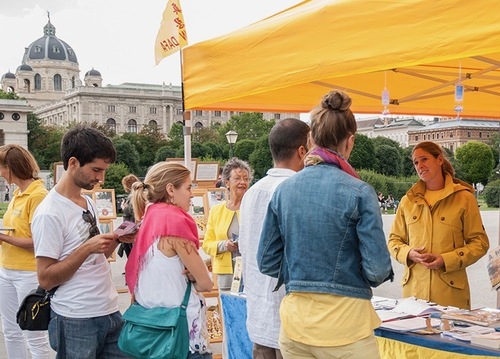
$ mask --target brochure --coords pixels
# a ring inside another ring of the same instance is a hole
[[[120,237],[121,236],[123,236],[133,234],[137,231],[139,227],[136,223],[129,221],[123,221],[120,225],[114,232],[116,234]]]
[[[488,273],[492,288],[496,290],[500,287],[500,246],[498,246],[492,250],[488,253],[488,257],[487,268]]]

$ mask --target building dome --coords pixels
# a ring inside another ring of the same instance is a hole
[[[98,71],[92,68],[92,69],[85,73],[85,77],[90,76],[96,76],[101,77],[101,73]]]
[[[23,63],[30,60],[42,60],[46,59],[53,60],[70,61],[68,62],[78,63],[76,54],[68,44],[55,36],[55,27],[51,24],[50,19],[44,27],[44,36],[36,40],[26,48]]]
[[[5,73],[2,77],[2,81],[4,79],[13,79],[17,78],[15,76],[15,74],[14,74],[9,71],[10,72]]]
[[[26,64],[24,64],[20,65],[17,69],[17,71],[33,71],[32,67]]]

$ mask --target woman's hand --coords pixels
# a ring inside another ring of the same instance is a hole
[[[424,260],[422,264],[429,269],[432,269],[437,270],[443,268],[444,268],[444,261],[442,256],[438,254],[427,253]]]
[[[234,252],[238,251],[238,243],[236,242],[230,241],[232,240],[227,240],[225,245],[228,252]]]
[[[444,261],[442,256],[438,254],[428,253],[423,253],[426,247],[421,247],[417,248],[412,248],[408,254],[408,258],[414,262],[419,263],[423,265],[429,269],[433,269],[437,270],[444,267]]]

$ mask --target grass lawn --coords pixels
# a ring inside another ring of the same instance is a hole
[[[8,204],[9,203],[0,203],[0,218],[3,218],[3,216],[7,208]]]

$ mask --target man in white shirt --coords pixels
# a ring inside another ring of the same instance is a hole
[[[58,287],[51,301],[52,314],[48,329],[51,347],[57,352],[57,357],[69,359],[114,358],[127,358],[117,347],[118,336],[123,325],[123,320],[118,308],[118,295],[111,278],[110,266],[106,258],[112,254],[118,244],[115,234],[99,234],[97,209],[95,203],[80,193],[82,189],[91,190],[98,183],[103,181],[105,171],[116,158],[116,152],[111,140],[98,130],[82,125],[78,125],[67,132],[62,139],[61,148],[61,155],[65,172],[62,177],[37,208],[32,224],[32,229],[37,267],[38,280],[41,287],[48,290]]]
[[[310,127],[305,123],[297,119],[287,118],[277,123],[269,133],[269,144],[274,163],[274,167],[267,172],[267,176],[258,181],[245,193],[240,208],[240,224],[239,247],[243,261],[244,292],[247,296],[247,328],[249,336],[253,344],[253,359],[282,359],[278,342],[280,325],[279,308],[280,303],[285,294],[284,286],[274,292],[277,283],[277,279],[261,274],[257,265],[256,257],[262,226],[269,202],[277,186],[303,168],[303,159],[307,151],[307,143]]]

